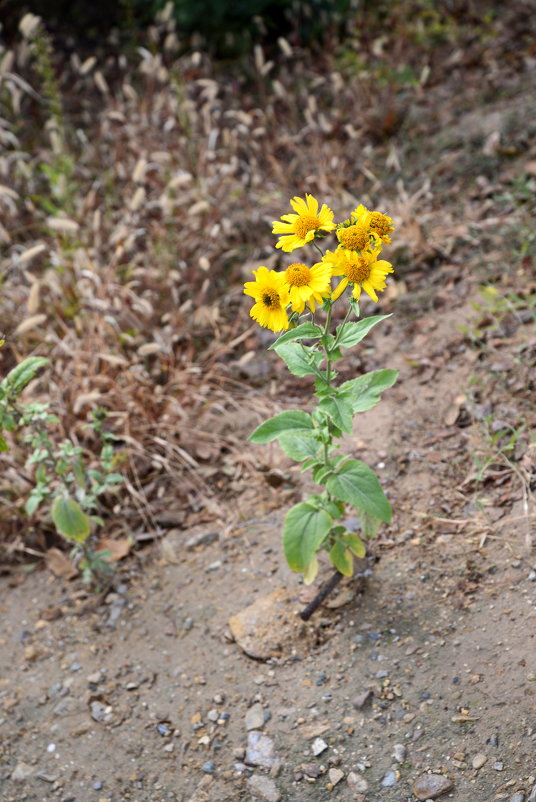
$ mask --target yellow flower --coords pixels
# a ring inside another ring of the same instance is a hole
[[[293,263],[284,271],[285,287],[289,291],[292,310],[301,314],[307,301],[312,312],[315,312],[315,303],[322,304],[325,297],[329,296],[331,289],[330,283],[332,271],[329,265],[320,262],[310,268],[302,263]]]
[[[365,206],[361,204],[352,212],[352,217],[358,222],[368,227],[375,238],[387,244],[391,242],[390,234],[394,231],[394,222],[392,218],[377,211],[370,212]]]
[[[286,252],[290,252],[297,248],[302,246],[314,239],[316,232],[321,230],[328,232],[334,230],[336,226],[333,222],[333,213],[324,203],[318,211],[319,203],[313,196],[306,194],[304,200],[297,196],[289,201],[296,214],[286,214],[281,216],[282,222],[274,220],[272,233],[281,234],[275,248],[280,248]]]
[[[244,293],[254,298],[255,302],[250,311],[250,316],[262,326],[277,332],[288,329],[289,323],[286,308],[290,299],[288,290],[284,282],[284,274],[268,269],[264,266],[260,266],[254,273],[255,281],[245,282],[244,287]]]
[[[337,228],[337,237],[342,247],[352,250],[361,251],[365,249],[370,243],[369,227],[360,222],[358,222],[348,226],[344,225]]]
[[[372,251],[365,251],[362,255],[355,251],[342,248],[338,249],[334,252],[327,251],[323,258],[324,262],[332,267],[333,275],[344,277],[331,295],[333,301],[339,298],[349,284],[353,285],[352,295],[358,301],[363,289],[374,301],[378,302],[377,291],[382,291],[386,288],[385,281],[386,276],[394,271],[390,263],[384,260],[377,259],[382,248],[378,247]]]

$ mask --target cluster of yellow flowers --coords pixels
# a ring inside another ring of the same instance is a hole
[[[319,202],[312,196],[306,193],[305,198],[295,197],[289,201],[295,213],[282,215],[280,221],[274,221],[272,233],[281,235],[275,247],[291,252],[313,241],[316,236],[335,231],[339,244],[334,251],[327,251],[318,262],[310,267],[300,262],[294,263],[280,273],[262,266],[254,271],[255,281],[246,282],[244,292],[256,301],[249,314],[262,326],[278,332],[289,328],[288,306],[292,313],[302,314],[307,304],[312,312],[328,298],[335,302],[351,284],[353,297],[358,300],[363,289],[374,301],[378,301],[377,292],[385,290],[385,277],[394,270],[389,262],[378,259],[384,243],[388,244],[394,228],[393,220],[388,216],[360,205],[351,213],[350,219],[338,224],[333,222],[334,213],[324,203],[319,211]],[[331,277],[342,277],[337,286],[332,292]]]

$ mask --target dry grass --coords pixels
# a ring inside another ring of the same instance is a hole
[[[63,112],[51,111],[50,91],[36,73],[34,49],[24,38],[0,56],[0,226],[2,291],[0,326],[8,341],[0,355],[0,375],[30,352],[51,357],[52,366],[28,391],[34,397],[49,398],[61,421],[58,432],[93,450],[84,423],[95,404],[108,408],[129,481],[119,503],[111,499],[107,534],[128,530],[140,539],[154,536],[173,525],[189,525],[221,515],[217,498],[237,492],[253,458],[242,455],[244,436],[272,404],[266,393],[251,392],[256,378],[247,368],[259,346],[251,328],[240,282],[258,264],[281,265],[285,256],[274,251],[270,223],[286,209],[290,195],[312,192],[340,213],[367,199],[396,217],[404,233],[406,258],[415,266],[448,254],[461,230],[444,219],[425,179],[408,188],[400,177],[399,148],[389,136],[404,126],[409,109],[417,111],[453,52],[472,33],[461,26],[441,44],[413,39],[409,50],[396,42],[359,36],[314,55],[282,41],[267,54],[259,47],[238,67],[222,67],[200,51],[178,56],[173,24],[162,19],[150,32],[151,49],[140,49],[134,60],[108,52],[89,58],[53,53]],[[24,455],[15,447],[2,460],[0,544],[10,556],[28,548],[38,552],[51,543],[45,520],[26,522],[20,509],[31,480],[24,469]],[[482,37],[470,50],[475,63],[485,68],[492,46]],[[400,83],[397,72],[405,59],[416,79]],[[500,53],[507,26],[506,17],[494,40],[494,53]]]

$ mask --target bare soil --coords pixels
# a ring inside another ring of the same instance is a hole
[[[474,351],[460,346],[459,324],[472,318],[465,301],[454,301],[423,333],[409,335],[405,315],[394,316],[391,329],[378,332],[366,357],[402,370],[401,380],[380,406],[361,417],[350,446],[380,471],[396,510],[395,521],[370,547],[370,569],[364,581],[347,581],[291,640],[281,628],[280,654],[263,663],[249,658],[229,636],[228,619],[258,598],[282,587],[289,591],[288,615],[295,618],[309,596],[285,565],[278,540],[284,508],[303,492],[301,477],[270,447],[264,447],[266,470],[284,478],[278,489],[253,474],[242,496],[229,507],[226,526],[171,533],[130,560],[105,598],[97,598],[42,571],[23,579],[2,577],[2,798],[8,800],[228,800],[253,798],[246,777],[266,770],[243,765],[247,736],[245,714],[256,701],[266,709],[265,734],[273,741],[278,764],[270,771],[283,799],[326,799],[330,792],[330,767],[345,773],[330,793],[338,799],[412,800],[412,782],[426,771],[443,772],[454,782],[453,799],[468,800],[510,799],[517,792],[530,793],[536,781],[534,765],[536,562],[527,540],[527,519],[520,506],[521,484],[513,479],[505,502],[504,484],[485,489],[495,521],[467,492],[467,447],[478,421],[466,426],[461,412],[451,412],[475,370]],[[509,341],[508,350],[534,337],[534,324],[526,324]],[[369,786],[364,798],[347,784],[348,773],[359,773]],[[430,381],[420,366],[442,358],[446,362]],[[310,753],[315,736],[328,745],[317,758]],[[352,703],[368,689],[373,694],[361,709]],[[392,757],[395,743],[406,747],[401,763]],[[18,781],[13,772],[24,763],[30,776]],[[481,753],[487,760],[479,770],[472,769],[472,759]],[[406,356],[418,347],[421,362],[416,367]],[[397,782],[390,788],[380,782],[393,770]]]
[[[348,448],[378,471],[394,508],[394,520],[369,545],[366,571],[339,587],[306,625],[298,617],[312,594],[285,565],[279,538],[284,512],[308,490],[305,478],[275,447],[246,445],[247,434],[269,413],[309,403],[310,385],[283,372],[263,332],[251,330],[238,274],[224,297],[236,314],[227,351],[214,332],[229,331],[197,287],[206,362],[173,375],[175,363],[139,352],[147,341],[144,319],[126,317],[120,324],[137,331],[125,345],[139,373],[126,371],[124,357],[102,381],[107,400],[126,414],[118,384],[128,372],[136,429],[171,441],[178,431],[183,455],[191,447],[201,468],[185,489],[152,463],[145,488],[151,506],[135,551],[118,564],[113,583],[102,595],[91,595],[78,579],[60,579],[42,565],[5,564],[0,575],[0,798],[6,802],[208,802],[314,800],[397,802],[415,800],[414,781],[430,772],[451,778],[452,787],[444,796],[459,802],[536,802],[536,660],[535,445],[534,192],[536,175],[534,57],[526,38],[511,31],[511,60],[496,61],[491,42],[487,59],[472,68],[468,52],[454,52],[441,80],[400,110],[400,127],[372,146],[340,141],[340,165],[354,147],[358,165],[368,165],[348,197],[364,189],[398,221],[397,240],[389,254],[397,276],[375,309],[394,313],[345,364],[347,374],[387,367],[400,369],[400,379],[376,408],[358,418]],[[267,660],[253,659],[231,638],[229,619],[280,588],[286,592],[284,607],[264,624],[273,649]],[[153,379],[159,370],[175,404],[175,387],[198,379],[222,350],[222,364],[197,407],[158,406]],[[287,177],[282,152],[267,172],[274,193],[243,228],[270,216],[286,182],[312,169],[313,159],[299,155]],[[254,731],[266,735],[267,765],[259,766],[245,755],[252,706],[260,704],[264,712]],[[112,269],[143,256],[143,247],[126,256],[119,233]],[[152,277],[143,291],[156,308],[168,295]],[[188,317],[182,294],[180,315],[166,318],[166,330]],[[330,139],[323,138],[317,164],[329,163]],[[227,258],[238,265],[242,252],[231,238]],[[33,551],[51,543],[32,532]],[[147,121],[153,149],[165,147]],[[128,315],[143,314],[125,294]],[[325,563],[314,591],[332,573]],[[135,208],[127,225],[141,231]],[[313,191],[330,186],[324,173]],[[270,260],[263,250],[252,266]],[[189,339],[183,349],[197,356]],[[128,203],[135,190],[125,183]],[[265,192],[257,182],[256,201]]]

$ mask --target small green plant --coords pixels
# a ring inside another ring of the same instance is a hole
[[[475,481],[479,483],[485,481],[489,469],[498,463],[504,468],[505,464],[512,468],[510,459],[520,438],[526,430],[526,426],[522,425],[517,428],[507,425],[497,431],[492,430],[493,416],[484,417],[483,423],[485,434],[485,441],[482,449],[472,454],[475,465]]]
[[[21,403],[19,397],[26,386],[49,361],[42,357],[29,357],[13,369],[0,384],[0,451],[8,451],[8,444],[2,432],[20,433],[22,441],[31,451],[25,465],[33,471],[35,484],[25,503],[25,513],[33,515],[44,502],[49,506],[51,518],[58,533],[74,545],[72,555],[78,561],[85,583],[99,587],[108,578],[112,570],[106,559],[109,555],[105,552],[93,550],[92,527],[104,524],[99,514],[99,498],[104,494],[116,491],[123,478],[115,469],[116,457],[113,446],[115,436],[102,427],[107,413],[102,407],[93,412],[89,426],[101,440],[102,445],[97,468],[87,465],[82,448],[67,438],[56,444],[51,435],[51,428],[58,423],[58,418],[49,411],[49,404],[45,402]]]
[[[460,326],[459,329],[477,344],[485,337],[486,332],[495,331],[500,328],[501,324],[507,316],[511,316],[520,324],[528,322],[527,317],[536,321],[536,291],[529,291],[525,294],[521,293],[508,292],[503,294],[495,287],[490,285],[483,285],[478,288],[480,299],[471,304],[479,316],[475,324],[471,326]]]
[[[347,505],[354,507],[359,513],[362,537],[369,538],[375,535],[381,523],[391,521],[391,507],[374,472],[363,462],[339,451],[338,440],[351,433],[354,415],[372,408],[379,402],[381,393],[395,383],[398,371],[386,369],[373,371],[338,384],[335,366],[347,350],[361,342],[372,329],[390,315],[375,315],[361,320],[359,302],[362,290],[377,302],[377,293],[385,289],[386,276],[394,271],[390,263],[379,258],[384,243],[389,243],[394,222],[387,215],[358,206],[347,220],[335,225],[333,212],[324,204],[320,210],[315,198],[307,194],[304,200],[296,196],[290,202],[295,214],[283,214],[281,220],[274,222],[273,233],[281,235],[276,246],[287,254],[310,243],[320,252],[321,260],[311,267],[296,261],[280,273],[261,266],[255,272],[256,280],[245,284],[245,293],[256,300],[250,314],[260,325],[283,333],[271,347],[296,377],[313,376],[317,405],[311,413],[298,409],[282,412],[259,425],[249,438],[254,443],[264,443],[277,440],[285,453],[312,473],[313,481],[323,489],[291,508],[285,516],[283,536],[284,551],[290,569],[302,573],[306,584],[313,582],[318,570],[317,552],[325,550],[338,573],[345,576],[353,576],[353,556],[364,557],[366,549],[362,539],[342,523]],[[333,308],[350,287],[344,320],[332,330]],[[323,253],[316,241],[332,232],[336,233],[338,244],[335,250]],[[316,315],[317,305],[326,313],[323,322],[319,322]],[[332,290],[331,281],[336,276],[340,278],[338,285]]]

